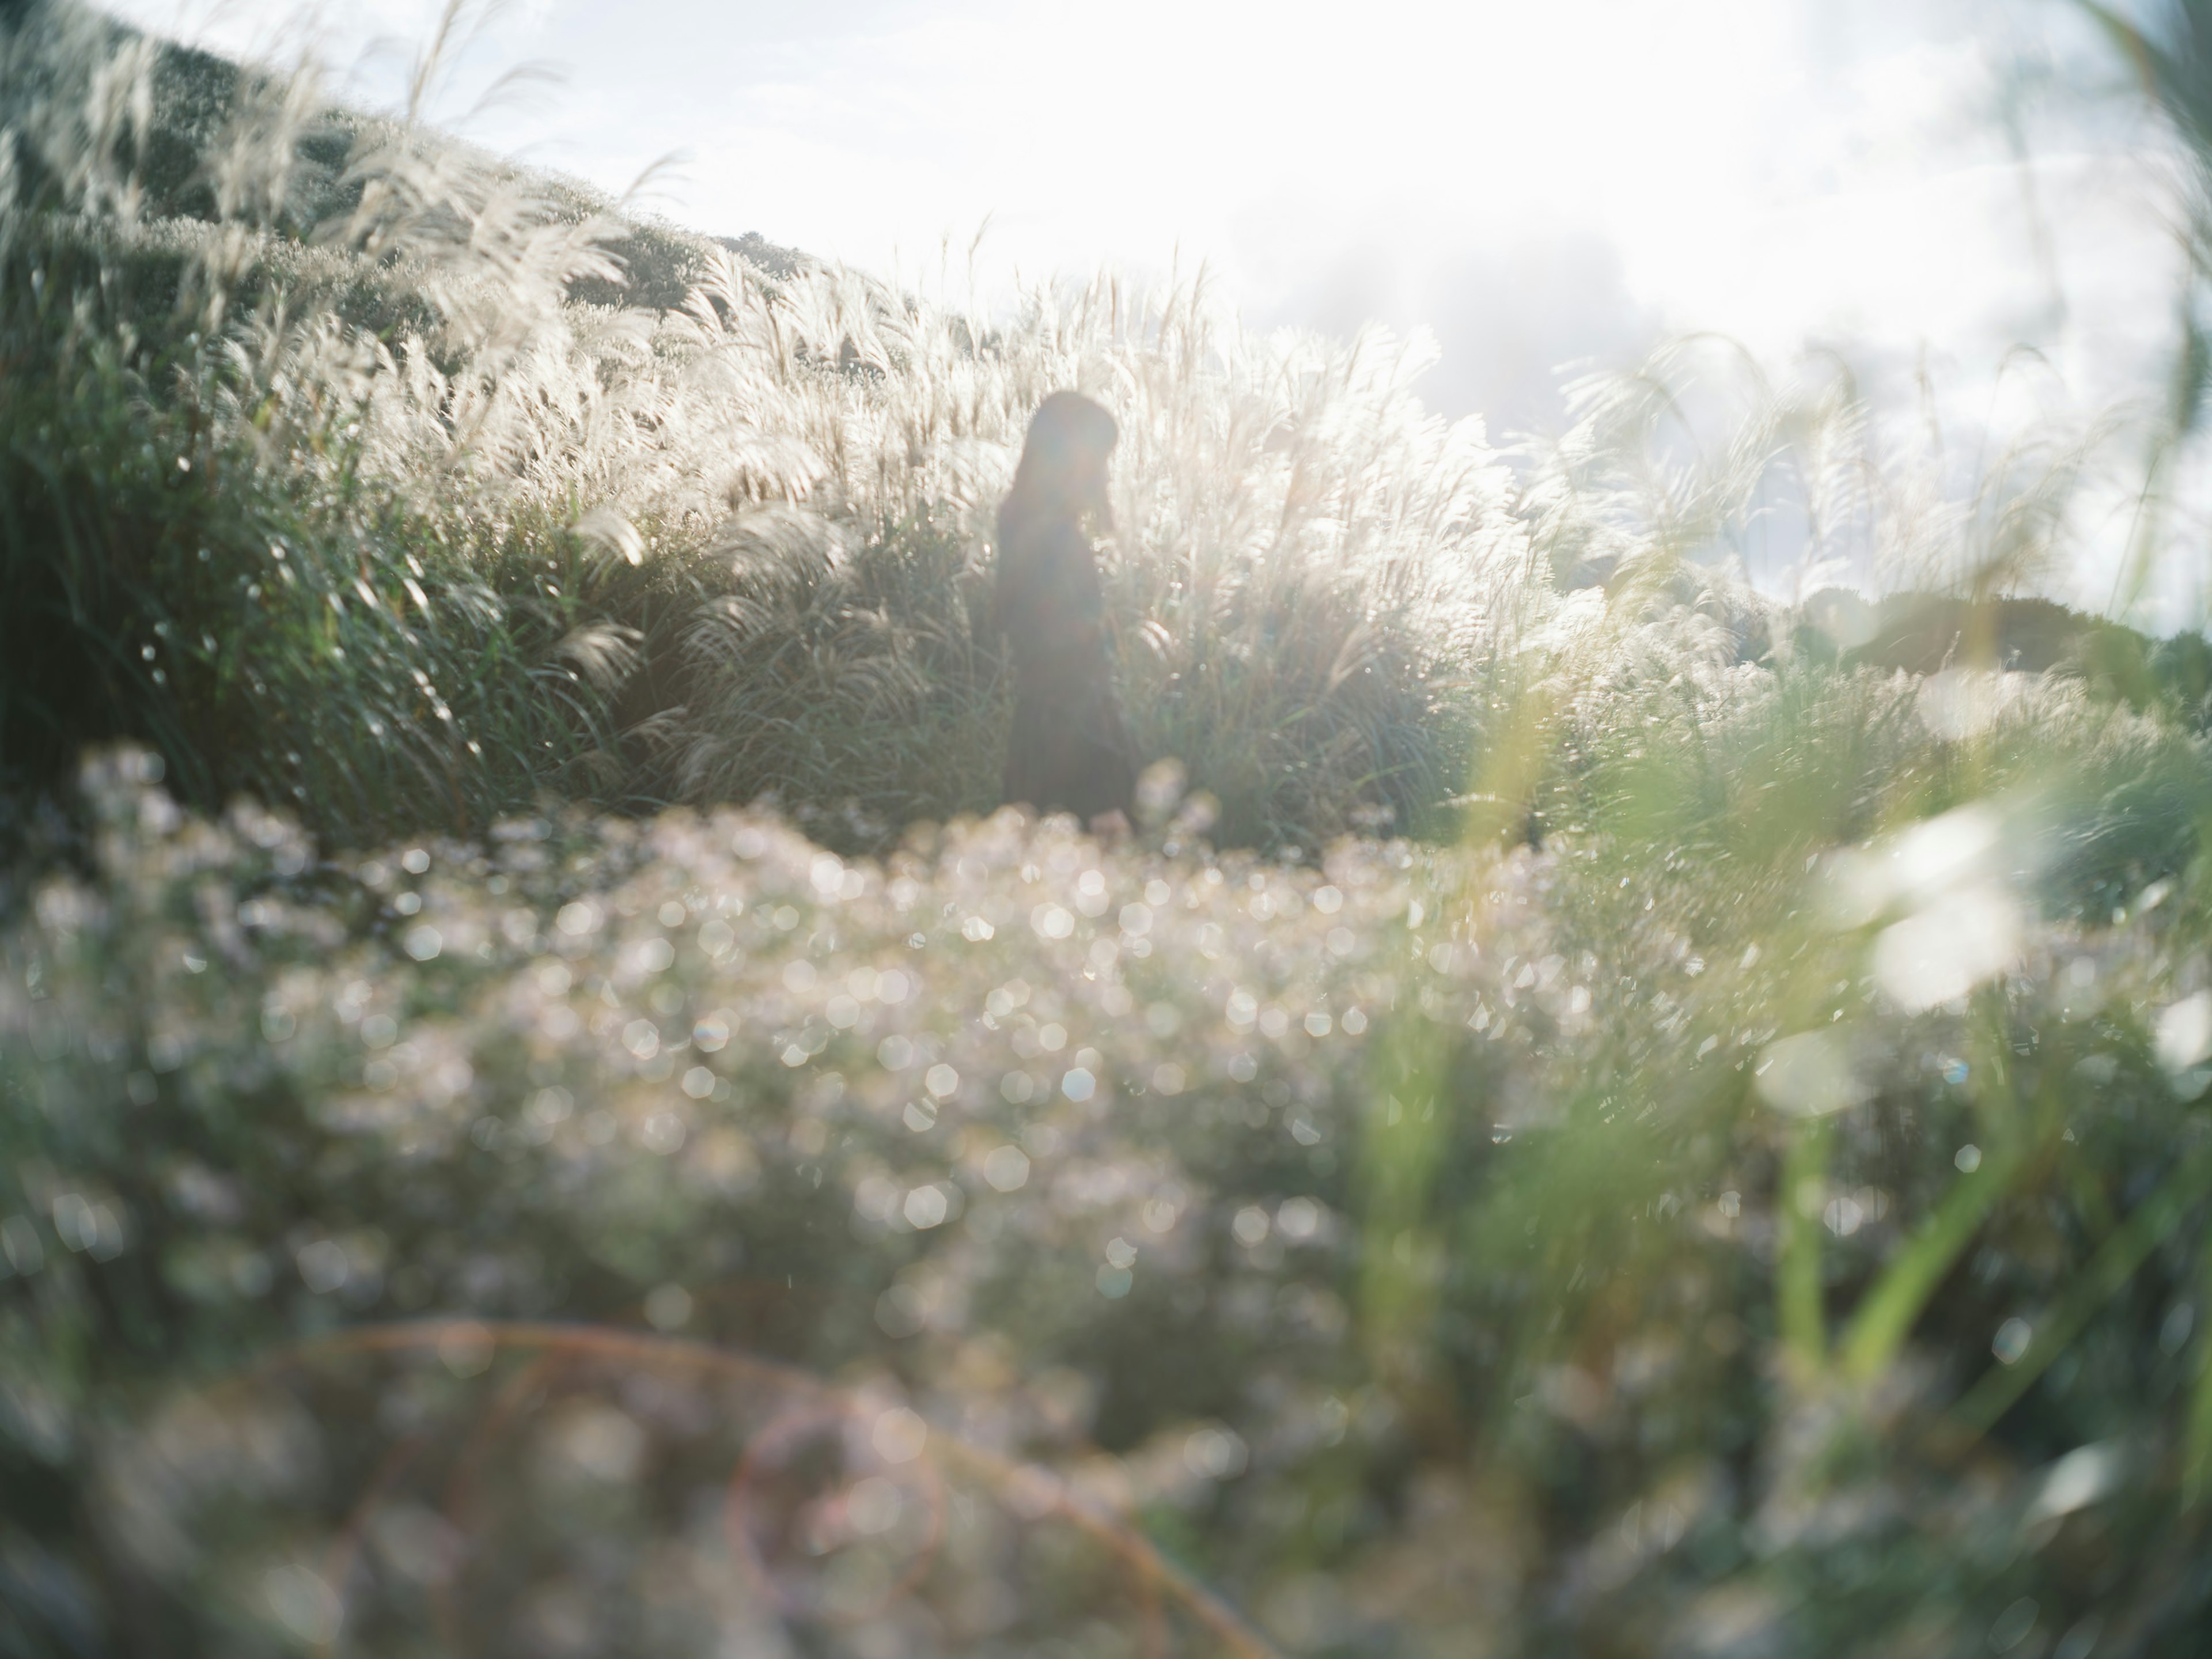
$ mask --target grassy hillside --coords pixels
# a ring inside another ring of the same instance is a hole
[[[987,319],[768,246],[640,225],[582,190],[50,4],[0,11],[0,1656],[491,1652],[750,1656],[2196,1655],[2212,1625],[2212,975],[2205,654],[2022,597],[2059,558],[2078,455],[2057,434],[1949,507],[1832,380],[1756,386],[1693,347],[1582,392],[1568,439],[1516,467],[1422,410],[1403,343],[1244,335],[1197,290],[1048,289]],[[1120,418],[1107,597],[1134,732],[1157,758],[1143,833],[1112,846],[994,808],[1006,694],[983,616],[993,512],[1036,399],[1073,385]],[[1728,574],[1787,490],[1824,561],[1879,549],[1903,595],[1781,607]]]
[[[242,789],[346,840],[409,826],[471,833],[545,796],[633,808],[775,796],[840,845],[881,845],[901,823],[993,805],[1004,712],[998,641],[981,634],[991,519],[1029,408],[1053,385],[1079,384],[1112,402],[1125,425],[1109,575],[1131,719],[1146,753],[1177,758],[1219,805],[1224,840],[1312,848],[1360,823],[1449,834],[1481,732],[1554,601],[1543,577],[1626,568],[1638,595],[1718,621],[1738,659],[1787,654],[1787,629],[1711,562],[1767,480],[1735,466],[1665,490],[1620,464],[1649,434],[1649,398],[1601,398],[1557,457],[1516,483],[1470,427],[1446,429],[1408,390],[1421,359],[1390,340],[1250,339],[1215,318],[1202,293],[1037,292],[1013,322],[992,325],[757,242],[731,247],[618,217],[612,205],[416,129],[326,109],[306,82],[246,78],[217,60],[136,42],[76,12],[39,9],[9,39],[10,177],[4,296],[7,590],[0,754],[14,799],[66,778],[84,742],[125,735],[156,746],[185,798],[212,806]]]
[[[175,784],[210,804],[243,788],[350,835],[408,823],[472,832],[543,791],[629,805],[777,794],[842,835],[992,804],[1001,700],[997,641],[978,636],[990,517],[1030,407],[1052,386],[1079,383],[1112,399],[1132,433],[1116,474],[1124,532],[1110,576],[1133,714],[1149,752],[1182,756],[1239,839],[1318,841],[1366,808],[1413,823],[1455,789],[1467,757],[1465,697],[1489,592],[1519,583],[1527,555],[1480,440],[1425,416],[1406,388],[1413,366],[1392,342],[1248,341],[1211,323],[1199,295],[1039,294],[1006,326],[942,311],[848,271],[757,265],[715,243],[637,228],[609,208],[417,130],[328,114],[298,86],[245,82],[216,131],[220,69],[125,41],[99,73],[104,30],[61,14],[12,38],[15,143],[7,279],[8,584],[33,599],[14,612],[4,750],[19,775],[51,780],[85,738],[129,733],[161,747]],[[210,158],[196,172],[171,159],[191,143]]]

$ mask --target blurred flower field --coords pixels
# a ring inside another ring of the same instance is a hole
[[[2146,1639],[2203,1617],[2197,1518],[2212,1420],[2198,1326],[2212,1022],[2193,896],[2170,888],[2105,926],[2037,923],[1984,864],[2021,932],[1963,988],[1885,969],[1885,954],[1994,844],[1970,811],[1739,902],[1821,913],[1759,948],[1680,884],[1626,884],[1594,847],[1488,854],[1349,842],[1312,868],[1206,852],[1188,815],[1120,848],[1008,815],[921,833],[885,860],[848,862],[761,816],[508,822],[483,846],[423,842],[339,864],[258,809],[210,822],[179,811],[133,750],[100,763],[96,872],[47,884],[5,943],[0,1229],[9,1642],[27,1652],[158,1620],[170,1650],[972,1653],[1349,1653],[1972,1651],[2008,1619],[2069,1654],[2124,1618]]]

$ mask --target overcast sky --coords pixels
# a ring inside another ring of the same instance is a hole
[[[1984,398],[2007,351],[2023,343],[2046,354],[2085,407],[2149,387],[2171,336],[2179,265],[2158,179],[2118,110],[2087,95],[2118,74],[2069,7],[2051,0],[1365,0],[1359,5],[1133,0],[1093,7],[1006,0],[521,0],[468,52],[434,115],[483,143],[619,191],[658,161],[652,205],[711,234],[753,231],[812,252],[933,281],[949,239],[956,283],[979,227],[985,288],[1115,263],[1142,276],[1205,263],[1250,322],[1347,331],[1368,319],[1434,331],[1443,355],[1423,389],[1443,410],[1485,415],[1494,437],[1559,426],[1558,370],[1574,362],[1624,363],[1668,331],[1720,330],[1778,364],[1809,344],[1841,349],[1880,390],[1907,397],[1923,368],[1950,401]],[[349,100],[392,106],[434,0],[354,0],[320,13],[317,37]],[[302,12],[286,0],[109,0],[110,9],[166,33],[268,58],[296,52]],[[524,64],[550,67],[560,81],[472,114],[486,82]]]

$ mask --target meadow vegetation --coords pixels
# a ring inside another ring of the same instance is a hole
[[[1246,335],[1191,286],[1044,288],[990,315],[772,249],[690,236],[430,131],[328,107],[311,77],[237,70],[52,3],[0,19],[0,1652],[912,1655],[2190,1655],[2212,1625],[2212,978],[2205,653],[2022,599],[2067,549],[2085,441],[2039,433],[1952,496],[1828,374],[1768,385],[1710,343],[1580,390],[1574,429],[1516,465],[1418,401],[1419,344]],[[1109,843],[996,806],[1004,659],[984,627],[992,521],[1029,410],[1061,386],[1099,396],[1122,426],[1104,574],[1133,731],[1158,768],[1139,835]],[[1856,558],[1948,605],[1780,605],[1732,574],[1785,501],[1816,564]]]
[[[234,118],[195,115],[214,70],[127,43],[105,71],[98,24],[15,34],[7,293],[9,587],[33,597],[15,609],[7,718],[10,764],[49,782],[87,738],[131,734],[162,750],[174,785],[211,805],[243,788],[355,836],[406,823],[473,833],[544,792],[624,806],[778,796],[829,834],[880,841],[901,822],[993,805],[1003,702],[997,641],[981,636],[989,522],[1029,410],[1054,386],[1077,384],[1113,399],[1130,434],[1115,474],[1121,553],[1109,572],[1133,719],[1151,752],[1182,756],[1241,840],[1318,842],[1369,807],[1413,823],[1453,791],[1465,764],[1467,664],[1494,591],[1516,585],[1500,472],[1473,434],[1425,416],[1407,386],[1420,361],[1391,341],[1244,340],[1212,320],[1198,289],[1148,299],[1105,279],[1080,292],[1040,291],[1003,325],[933,307],[853,272],[807,267],[780,277],[710,241],[638,232],[612,213],[416,127],[331,117],[298,82],[242,82]],[[204,173],[143,180],[139,158],[190,120],[216,129]],[[663,307],[595,301],[636,267]]]

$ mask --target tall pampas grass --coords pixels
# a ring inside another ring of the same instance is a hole
[[[980,629],[991,523],[1029,412],[1048,390],[1077,386],[1115,406],[1129,436],[1115,468],[1117,533],[1107,556],[1117,648],[1139,740],[1219,800],[1226,835],[1310,844],[1358,821],[1420,825],[1459,783],[1474,729],[1460,705],[1517,605],[1529,556],[1504,473],[1474,427],[1425,414],[1411,388],[1423,353],[1392,338],[1252,337],[1209,304],[1203,281],[1138,294],[1109,274],[1079,288],[1038,287],[994,322],[818,263],[777,274],[715,245],[653,228],[404,119],[365,119],[323,105],[314,76],[237,73],[191,168],[153,189],[143,161],[224,71],[49,4],[10,36],[6,229],[10,313],[35,334],[53,305],[40,263],[65,257],[75,274],[64,351],[99,356],[106,399],[161,450],[189,441],[215,474],[281,500],[347,628],[350,591],[378,637],[342,647],[352,672],[283,664],[294,703],[313,685],[343,709],[350,817],[400,765],[447,775],[442,809],[465,825],[538,781],[547,750],[614,799],[781,799],[883,823],[990,806],[1001,700],[998,643]],[[218,746],[163,731],[192,671],[177,664],[73,718],[152,734],[207,789],[252,787],[305,805],[335,799],[268,712],[226,717],[236,737]],[[488,732],[447,696],[432,727],[369,700],[362,677],[434,681],[422,624],[449,611],[473,619],[468,647],[514,667],[515,695],[565,676],[557,731]],[[259,568],[269,556],[258,529],[213,556],[218,576]],[[629,285],[667,290],[680,273],[680,305],[605,303]],[[101,623],[112,633],[154,624],[134,611]],[[172,631],[218,633],[179,615]]]
[[[18,610],[3,763],[21,781],[63,777],[82,740],[127,732],[161,747],[176,784],[206,799],[244,789],[356,830],[423,821],[466,831],[550,793],[631,807],[775,798],[823,836],[859,841],[994,805],[1006,692],[985,613],[994,519],[1030,411],[1049,390],[1078,387],[1113,408],[1123,430],[1104,570],[1120,672],[1138,744],[1215,802],[1217,834],[1238,842],[1313,848],[1350,829],[1451,834],[1470,799],[1511,796],[1499,823],[1522,826],[1568,709],[1597,685],[1778,671],[1793,641],[1766,542],[1781,525],[1798,592],[1838,579],[1978,597],[2018,591],[2063,564],[2104,428],[2033,426],[1962,483],[1937,446],[1899,439],[1832,368],[1773,380],[1725,342],[1682,341],[1638,370],[1576,387],[1577,421],[1557,445],[1508,465],[1474,422],[1438,419],[1416,392],[1431,347],[1371,330],[1346,341],[1246,331],[1197,278],[1140,292],[1115,276],[1036,287],[991,313],[804,258],[755,260],[432,131],[421,113],[467,9],[449,9],[398,116],[368,117],[329,105],[313,67],[277,75],[159,46],[52,0],[8,32],[0,132],[0,328],[20,368],[2,393],[15,506],[1,534]]]

